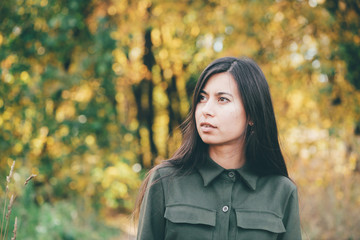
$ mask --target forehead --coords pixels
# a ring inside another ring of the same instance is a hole
[[[203,87],[202,90],[206,91],[209,90],[225,91],[237,92],[237,84],[235,80],[231,74],[226,72],[222,73],[218,73],[211,76],[207,81]]]

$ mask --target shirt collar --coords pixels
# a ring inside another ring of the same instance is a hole
[[[256,186],[258,178],[258,175],[257,175],[250,170],[249,165],[245,163],[245,165],[239,169],[236,169],[236,170],[242,178],[247,185],[247,186],[253,190],[256,190]]]
[[[215,162],[214,162],[209,156],[203,165],[197,167],[200,174],[203,179],[205,187],[209,185],[212,180],[213,180],[224,171],[224,168],[223,168]]]
[[[205,187],[209,185],[216,177],[222,173],[225,169],[219,165],[209,157],[208,158],[204,165],[200,166],[197,167],[200,174],[203,179]],[[252,172],[249,168],[247,164],[244,165],[244,166],[236,170],[239,174],[244,182],[250,189],[255,190],[258,177],[257,175]]]

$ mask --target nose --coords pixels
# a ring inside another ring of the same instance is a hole
[[[214,116],[214,112],[212,100],[211,102],[210,100],[208,101],[204,104],[202,109],[202,113],[205,117],[210,116]]]

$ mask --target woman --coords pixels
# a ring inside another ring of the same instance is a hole
[[[268,84],[261,70],[255,62],[246,58],[225,57],[215,60],[203,71],[195,88],[193,98],[193,107],[182,126],[183,140],[182,145],[170,160],[165,161],[151,170],[144,182],[139,197],[140,215],[137,239],[156,240],[180,240],[212,239],[221,240],[230,239],[288,239],[294,240],[301,239],[297,192],[296,187],[289,178],[285,162],[279,146],[277,128]]]

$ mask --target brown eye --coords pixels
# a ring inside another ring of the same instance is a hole
[[[220,97],[219,100],[219,102],[223,102],[223,103],[227,102],[231,101],[230,100],[224,97]]]
[[[198,102],[202,102],[206,100],[206,97],[204,95],[200,95],[199,98]]]

